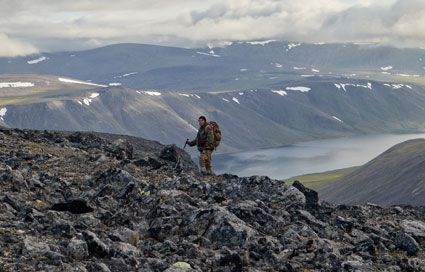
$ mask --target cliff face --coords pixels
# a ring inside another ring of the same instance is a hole
[[[292,185],[265,177],[256,176],[243,178],[231,175],[212,177],[202,177],[188,154],[175,146],[168,146],[134,137],[93,133],[16,130],[0,128],[0,271],[287,271],[425,271],[425,208],[408,206],[384,208],[370,205],[357,206],[333,205],[318,201],[317,193],[296,182]]]

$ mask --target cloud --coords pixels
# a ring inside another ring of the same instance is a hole
[[[120,0],[87,1],[83,0],[66,1],[44,0],[1,0],[0,7],[0,15],[0,33],[6,33],[1,36],[0,51],[18,55],[35,52],[37,47],[43,51],[80,50],[115,43],[148,43],[184,47],[199,47],[208,44],[222,44],[226,41],[272,39],[299,42],[373,42],[398,46],[423,46],[425,39],[425,2],[421,0],[328,0],[324,1],[306,0],[188,0],[184,1],[166,0]]]
[[[33,46],[32,45],[18,39],[14,39],[7,36],[6,34],[0,33],[0,57],[4,57],[21,56],[37,53],[38,53],[38,49]]]

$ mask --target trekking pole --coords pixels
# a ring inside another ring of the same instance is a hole
[[[180,155],[179,157],[174,168],[175,170],[179,164],[180,160]],[[183,150],[184,150],[189,140],[188,137],[184,145]]]

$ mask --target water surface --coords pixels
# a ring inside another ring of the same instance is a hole
[[[227,154],[221,154],[213,155],[213,166],[216,174],[231,173],[240,176],[265,175],[277,179],[283,179],[299,175],[326,171],[362,165],[369,161],[394,145],[410,139],[421,138],[425,138],[425,133],[420,133],[416,134],[385,134],[360,136],[313,141],[305,142],[283,147],[242,152]]]

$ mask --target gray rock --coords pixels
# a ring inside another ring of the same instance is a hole
[[[93,272],[111,272],[107,265],[101,262],[98,262],[94,263],[90,263],[88,266],[88,271]]]
[[[31,237],[28,237],[24,239],[22,245],[22,254],[25,255],[33,256],[38,255],[42,252],[50,251],[50,248],[45,242],[37,241]]]
[[[413,237],[405,233],[402,234],[397,236],[394,241],[394,244],[399,248],[406,251],[408,255],[415,255],[420,249],[420,247]]]
[[[98,257],[104,257],[108,255],[109,255],[109,247],[98,238],[93,232],[87,231],[82,233],[84,234],[83,235],[88,247],[89,254]]]
[[[414,220],[403,220],[401,224],[401,226],[404,232],[418,239],[419,240],[425,240],[425,223],[420,221]]]
[[[86,241],[76,239],[72,238],[67,247],[67,255],[74,259],[78,260],[82,260],[88,257],[89,255],[88,246],[86,242]]]
[[[120,227],[112,232],[113,233],[109,235],[109,238],[114,241],[118,241],[128,243],[136,247],[139,241],[139,234],[136,232],[124,227]]]
[[[341,269],[344,269],[341,271],[354,271],[371,272],[376,271],[373,266],[367,263],[364,263],[360,261],[346,261],[341,264]]]

